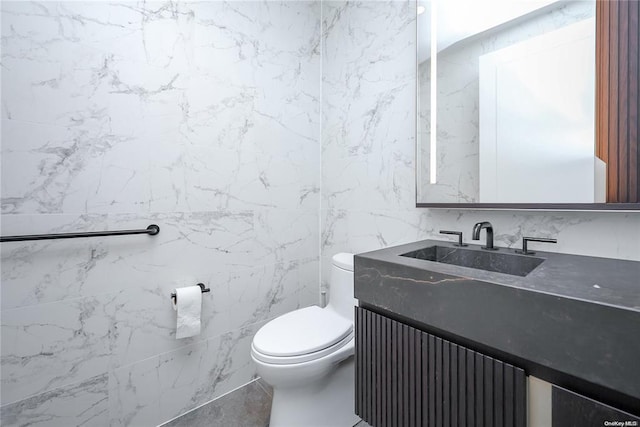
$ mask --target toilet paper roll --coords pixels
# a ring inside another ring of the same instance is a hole
[[[200,334],[201,328],[202,289],[198,286],[190,286],[175,289],[176,298],[173,303],[173,307],[177,312],[176,339],[186,338]]]

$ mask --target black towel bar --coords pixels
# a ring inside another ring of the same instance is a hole
[[[131,230],[108,231],[92,232],[65,233],[57,234],[24,235],[0,237],[0,242],[10,242],[23,241],[38,240],[61,239],[104,236],[127,235],[142,234],[155,235],[159,233],[160,229],[158,225],[152,224],[145,229]]]

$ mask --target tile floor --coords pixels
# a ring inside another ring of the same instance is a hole
[[[268,427],[272,396],[271,388],[261,380],[256,380],[249,384],[207,404],[200,407],[162,425],[161,427],[228,427],[232,426],[253,427]]]
[[[161,427],[260,427],[268,427],[272,396],[272,390],[270,386],[260,379],[259,379],[224,396],[187,413],[162,425]],[[353,427],[372,427],[364,421],[361,421]],[[349,427],[347,426],[334,426],[338,427]]]

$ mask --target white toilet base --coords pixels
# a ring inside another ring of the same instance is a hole
[[[361,420],[354,412],[355,392],[354,388],[355,364],[353,356],[338,364],[330,374],[310,383],[299,387],[287,388],[280,387],[273,390],[273,400],[269,427],[351,427]]]

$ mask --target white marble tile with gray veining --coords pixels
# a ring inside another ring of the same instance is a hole
[[[330,164],[323,168],[323,209],[337,208],[341,209],[378,210],[394,210],[415,203],[415,182],[414,149],[404,151],[396,150],[392,153],[378,153],[362,156],[354,156],[332,159]]]
[[[141,210],[140,193],[149,194],[149,161],[143,154],[148,147],[147,141],[172,131],[166,118],[177,114],[176,71],[155,67],[144,60],[132,61],[104,41],[128,37],[141,31],[134,21],[140,22],[145,13],[137,13],[131,21],[112,23],[101,12],[111,17],[124,10],[116,4],[111,12],[100,6],[94,9],[87,3],[45,3],[7,2],[3,6],[3,66],[3,165],[19,161],[28,180],[15,180],[3,173],[3,211],[14,213],[45,212],[96,212]],[[138,37],[138,43],[124,43],[118,46],[126,52],[143,46],[143,37]],[[13,128],[14,132],[4,135],[4,127]]]
[[[2,246],[2,400],[39,396],[111,370],[110,405],[114,425],[157,424],[225,391],[247,382],[255,372],[248,362],[250,337],[243,336],[238,354],[232,353],[240,328],[250,328],[275,316],[311,303],[318,278],[318,209],[320,201],[320,39],[320,2],[2,2],[2,201],[2,235],[143,228],[154,222],[162,227],[159,235],[10,244]],[[213,290],[203,298],[203,333],[187,340],[174,339],[175,315],[168,296],[173,288],[203,281]],[[219,379],[215,388],[181,376],[182,357],[164,358],[183,347],[206,349]],[[78,400],[78,412],[86,402]]]
[[[303,143],[291,148],[277,146],[282,138],[268,131],[256,131],[251,130],[251,143],[244,146],[239,145],[236,151],[209,146],[192,146],[186,141],[166,141],[160,145],[170,146],[151,156],[155,158],[152,170],[151,193],[154,198],[149,202],[150,210],[158,212],[178,211],[245,210],[270,208],[303,209],[315,209],[319,202],[319,167],[317,147],[305,147]]]
[[[8,215],[3,218],[2,234],[24,234],[146,228],[151,223],[159,224],[161,231],[157,236],[122,236],[92,239],[54,240],[42,242],[19,242],[2,244],[2,308],[13,308],[136,288],[152,290],[159,286],[171,286],[200,281],[214,273],[233,271],[315,257],[317,250],[317,213],[312,211],[267,209],[259,211],[215,212],[160,214],[144,217],[134,215],[86,216],[64,215]]]
[[[319,5],[313,2],[253,3],[244,2],[154,3],[128,3],[100,4],[94,8],[91,2],[8,3],[3,4],[3,66],[3,213],[143,212],[253,208],[257,207],[316,208],[319,189],[319,170],[318,153],[320,105],[319,64]]]
[[[122,287],[119,278],[106,276],[102,272],[102,264],[113,262],[112,243],[133,247],[148,247],[145,236],[129,236],[127,237],[34,241],[3,243],[1,247],[2,308],[7,309],[111,292]],[[7,215],[2,218],[2,235],[38,234],[103,231],[112,229],[106,215]],[[132,221],[127,228],[145,228],[149,224],[142,221]]]
[[[320,305],[321,301],[319,281],[320,277],[320,267],[321,263],[319,258],[315,259],[309,260],[300,263],[298,273],[299,295],[298,304],[300,308],[315,305]]]
[[[115,293],[6,310],[2,314],[2,392],[6,399],[17,400],[33,394],[38,394],[74,381],[79,381],[117,367],[132,363],[272,318],[311,303],[309,295],[317,285],[317,275],[312,274],[318,264],[313,260],[301,260],[230,272],[214,272],[190,281],[174,282],[158,278],[145,284]],[[175,312],[171,307],[170,293],[174,287],[194,285],[200,279],[212,290],[203,295],[202,312],[202,332],[197,337],[175,340]]]
[[[2,332],[3,396],[7,399],[16,400],[105,372],[109,369],[131,363],[255,323],[264,321],[307,304],[309,290],[302,288],[301,280],[309,278],[307,261],[285,263],[232,272],[212,273],[203,280],[212,291],[203,295],[202,317],[203,327],[200,336],[179,340],[175,340],[175,312],[171,307],[169,295],[174,287],[196,283],[157,283],[116,293],[2,311]],[[305,286],[315,287],[315,281]]]
[[[471,234],[474,224],[481,221],[490,221],[493,225],[495,246],[515,248],[520,247],[524,236],[556,238],[558,244],[530,244],[544,251],[634,260],[640,260],[640,214],[632,212],[531,212],[431,210],[366,212],[362,211],[328,210],[322,212],[322,248],[323,264],[330,260],[330,255],[342,251],[362,252],[428,238],[449,241],[451,237],[440,234],[439,230],[463,231],[465,242],[472,243]],[[482,232],[480,237],[483,242],[486,234]],[[329,270],[323,265],[323,273]]]
[[[319,91],[318,78],[319,52],[317,48],[319,37],[319,22],[314,14],[319,6],[313,3],[279,3],[247,4],[240,2],[218,3],[215,8],[207,3],[194,4],[195,35],[203,47],[194,58],[195,70],[181,104],[182,112],[179,140],[172,142],[172,147],[162,152],[160,166],[154,169],[153,190],[155,197],[152,209],[165,210],[187,206],[192,210],[217,208],[230,209],[253,207],[315,207],[319,185],[319,168],[308,167],[318,161]],[[255,25],[268,15],[270,26]]]
[[[220,310],[229,317],[225,323],[236,327],[246,326],[263,321],[296,309],[300,307],[300,296],[302,284],[300,282],[301,268],[310,261],[297,261],[293,262],[271,265],[258,268],[230,273],[221,291],[227,293],[227,297],[219,295],[220,301],[233,301],[233,304],[221,304]],[[214,333],[218,329],[213,326]]]
[[[421,239],[424,234],[425,218],[419,210],[407,211],[363,211],[329,210],[322,213],[322,252],[323,260],[339,252],[347,252],[356,253],[369,251]]]
[[[434,238],[440,240],[451,239],[439,234],[439,229],[450,229],[464,232],[464,240],[470,243],[473,225],[477,222],[488,220],[492,223],[494,230],[494,241],[497,246],[516,248],[521,246],[523,236],[554,238],[558,240],[557,244],[530,243],[530,247],[546,251],[590,256],[636,260],[640,260],[640,212],[537,212],[477,211],[429,210],[425,216],[423,234],[424,238]],[[483,242],[486,234],[482,232],[480,237]]]
[[[415,53],[415,30],[414,26],[415,10],[410,2],[341,2],[332,1],[323,3],[323,157],[332,160],[350,156],[377,153],[387,153],[395,148],[406,147],[405,138],[414,135],[413,101],[415,103],[415,66],[411,66]]]
[[[109,417],[111,426],[149,425],[157,425],[164,421],[161,412],[159,395],[160,391],[159,364],[159,355],[109,372],[109,378],[108,382],[109,394],[108,402],[109,406]]]
[[[114,315],[114,307],[111,303],[117,296],[111,293],[103,296],[70,300],[63,302],[2,311],[2,399],[11,402],[105,373],[108,369],[113,350],[110,337],[113,326],[110,321]]]
[[[108,375],[100,375],[79,383],[69,385],[13,403],[2,405],[0,418],[3,426],[67,426],[71,425],[94,426],[103,426],[109,424],[108,403]]]
[[[168,420],[250,381],[256,373],[250,358],[250,346],[253,336],[261,324],[257,324],[209,340],[200,342],[113,371],[109,379],[110,399],[110,413],[112,425],[158,424],[164,420]]]
[[[208,341],[204,357],[196,361],[189,352],[174,352],[160,357],[161,388],[160,400],[164,419],[170,419],[210,400],[220,396],[248,382],[256,376],[255,367],[250,355],[251,342],[256,332],[265,323],[258,323]]]

